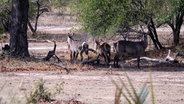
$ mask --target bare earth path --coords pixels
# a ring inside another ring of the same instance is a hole
[[[113,71],[112,74],[107,74],[108,71],[104,70],[92,70],[90,71],[72,71],[71,74],[65,74],[65,72],[56,71],[52,72],[53,71],[39,72],[12,72],[0,73],[0,85],[6,84],[5,85],[5,86],[1,92],[0,93],[1,96],[2,94],[4,99],[12,99],[13,94],[16,100],[18,99],[22,101],[27,96],[26,93],[27,92],[34,88],[34,83],[38,81],[38,80],[42,78],[46,81],[46,85],[49,89],[54,90],[57,84],[59,84],[63,83],[64,87],[62,93],[54,97],[55,98],[61,100],[59,99],[64,99],[68,100],[71,99],[75,99],[88,104],[112,104],[114,101],[115,86],[112,83],[109,77],[110,77],[118,81],[118,76],[120,76],[123,80],[127,82],[124,73],[128,73],[128,74],[135,85],[138,92],[145,81],[149,86],[149,72],[147,71]],[[184,102],[184,73],[183,71],[171,72],[167,72],[160,71],[156,72],[152,72],[153,82],[155,94],[155,100],[156,104],[183,104]],[[148,100],[148,104],[151,104],[150,99],[150,95],[149,93]],[[122,104],[124,102],[123,98],[122,100]]]

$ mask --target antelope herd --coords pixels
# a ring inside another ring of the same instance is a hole
[[[80,54],[81,60],[82,62],[83,60],[83,53],[85,53],[88,57],[88,61],[89,59],[88,51],[92,51],[92,52],[96,53],[96,58],[99,59],[99,57],[103,57],[106,65],[110,65],[109,64],[111,60],[111,57],[113,57],[114,65],[115,68],[119,67],[118,63],[121,58],[122,58],[124,62],[128,57],[132,57],[137,58],[137,65],[139,69],[140,67],[140,57],[144,55],[146,49],[148,44],[147,38],[147,34],[143,33],[145,34],[140,35],[142,36],[142,40],[137,42],[133,41],[125,40],[120,40],[114,43],[113,44],[114,56],[115,57],[111,56],[111,45],[106,42],[104,42],[100,43],[99,40],[96,40],[94,41],[95,45],[96,46],[94,52],[93,49],[89,48],[89,44],[85,41],[77,40],[74,39],[74,34],[70,35],[69,33],[67,36],[67,40],[68,46],[70,53],[70,61],[72,62],[77,60],[78,54]]]

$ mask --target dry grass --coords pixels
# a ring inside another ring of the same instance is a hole
[[[64,68],[56,66],[57,65],[65,66],[68,69],[76,71],[78,70],[78,71],[80,70],[87,69],[89,68],[86,68],[90,66],[85,66],[81,65],[79,59],[80,61],[80,57],[79,56],[77,62],[73,63],[70,62],[69,59],[70,61],[69,53],[65,53],[64,52],[65,56],[61,58],[61,57],[59,58],[63,61],[58,63],[55,59],[51,58],[51,60],[49,61],[41,61],[43,60],[38,58],[22,59],[18,59],[6,57],[1,57],[0,64],[0,72],[7,72],[24,71],[52,71],[65,70]],[[95,54],[90,54],[90,57],[94,57],[93,55]],[[87,59],[87,56],[85,55],[84,54],[84,58]]]
[[[52,63],[42,61],[38,59],[31,60],[23,59],[19,60],[21,59],[10,58],[6,57],[5,59],[0,60],[0,71],[3,72],[19,71],[52,71],[50,70],[54,71],[59,69],[57,68],[51,64]]]

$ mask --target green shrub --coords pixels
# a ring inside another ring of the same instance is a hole
[[[50,95],[51,97],[51,93],[47,91],[47,90],[44,86],[45,81],[42,80],[44,79],[41,80],[37,83],[34,91],[30,93],[30,95],[27,99],[27,104],[34,103],[36,103],[42,100],[46,101],[50,101],[51,99]]]
[[[36,86],[33,92],[31,92],[28,98],[27,97],[27,101],[26,104],[34,103],[34,104],[42,101],[47,102],[49,102],[53,100],[52,97],[61,92],[62,88],[61,86],[57,87],[55,87],[56,89],[57,90],[53,93],[51,93],[46,87],[45,89],[44,83],[45,85],[45,81],[42,79],[40,79],[40,81],[36,83]]]

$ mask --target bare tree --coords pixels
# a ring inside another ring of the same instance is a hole
[[[49,10],[47,6],[45,6],[41,3],[42,1],[43,0],[39,0],[35,1],[34,5],[35,3],[37,8],[36,13],[35,21],[34,28],[30,21],[30,19],[28,19],[28,25],[32,33],[32,36],[35,36],[36,34],[38,22],[39,17],[45,12],[49,12]]]

